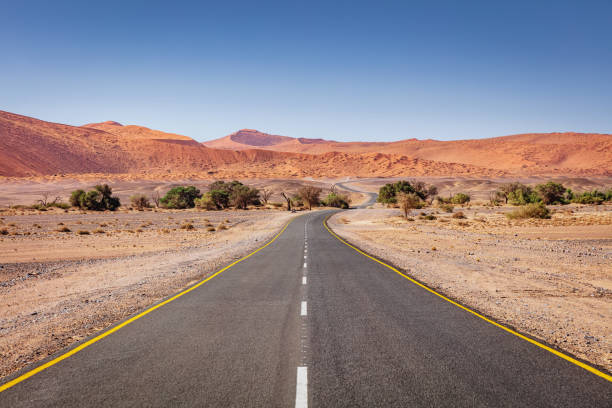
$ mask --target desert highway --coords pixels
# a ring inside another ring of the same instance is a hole
[[[498,327],[449,302],[345,244],[328,231],[323,220],[334,211],[316,211],[296,217],[269,245],[178,297],[130,322],[102,338],[94,337],[75,354],[66,349],[30,377],[34,365],[6,380],[0,395],[0,407],[90,407],[97,406],[288,407],[609,407],[612,400],[612,384],[603,372],[598,375]]]

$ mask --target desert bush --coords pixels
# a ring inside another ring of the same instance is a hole
[[[71,206],[70,204],[61,202],[52,202],[44,204],[38,203],[40,204],[34,204],[28,207],[28,208],[37,210],[41,211],[45,211],[50,208],[58,208],[63,209],[65,210],[70,208]]]
[[[242,184],[234,187],[230,195],[230,202],[238,209],[247,209],[248,205],[261,205],[259,197],[259,190]]]
[[[71,231],[68,227],[64,226],[59,228],[58,227],[57,232],[71,232]]]
[[[271,202],[268,204],[275,208],[279,208],[283,207],[283,203],[275,202]]]
[[[217,230],[226,230],[229,228],[224,224],[220,224],[217,228]]]
[[[458,211],[452,215],[452,218],[459,219],[464,219],[466,218],[463,212],[462,211]]]
[[[442,204],[440,204],[439,208],[448,213],[452,213],[454,209],[454,206],[450,204],[444,203]]]
[[[435,220],[436,218],[437,217],[431,214],[429,214],[421,217],[421,218],[425,220]]]
[[[210,192],[208,192],[204,194],[200,198],[196,198],[194,201],[195,206],[200,209],[209,210],[214,210],[218,209],[218,208],[214,201]]]
[[[324,205],[337,208],[348,209],[350,205],[350,200],[347,195],[339,194],[335,192],[330,192],[327,196],[322,202]]]
[[[178,186],[169,190],[164,197],[160,198],[160,205],[165,208],[172,209],[181,209],[192,208],[195,206],[194,199],[201,197],[200,190],[193,186]]]
[[[100,234],[106,233],[105,232],[105,230],[101,228],[97,228],[93,230],[93,233]]]
[[[506,214],[507,218],[512,219],[522,219],[533,218],[546,219],[550,218],[550,212],[548,208],[542,203],[532,203],[520,207],[516,209],[511,212]]]
[[[569,199],[572,203],[587,204],[593,204],[598,205],[606,201],[612,201],[612,190],[608,190],[607,192],[603,192],[596,190],[582,192],[584,193],[576,194],[572,193],[570,189],[570,193],[565,197]]]
[[[548,183],[536,185],[535,189],[541,200],[545,205],[552,204],[566,204],[565,195],[566,189],[563,185],[549,181]]]
[[[410,181],[401,180],[395,183],[390,183],[386,184],[379,189],[379,194],[377,200],[379,202],[389,204],[393,204],[397,203],[397,193],[414,193],[422,200],[426,200],[436,195],[437,193],[437,188],[432,185],[428,185],[422,182],[414,181],[410,182]]]
[[[453,204],[458,204],[460,205],[468,203],[470,201],[470,197],[468,194],[464,193],[457,193],[450,198],[450,202]]]
[[[90,235],[90,232],[87,230],[78,230],[77,233],[79,235]]]
[[[130,198],[131,203],[132,207],[140,211],[150,207],[150,202],[148,197],[142,194],[138,194],[136,195],[132,195]]]
[[[194,230],[195,228],[193,224],[188,222],[181,224],[180,228],[186,230]]]
[[[423,203],[420,197],[415,193],[409,193],[399,192],[395,198],[404,214],[404,218],[408,218],[408,215],[411,209],[423,208]]]
[[[214,232],[215,230],[216,229],[212,226],[208,226],[206,230],[210,232]]]
[[[70,202],[71,205],[82,209],[100,211],[106,210],[115,211],[120,205],[120,201],[118,197],[112,195],[112,188],[105,184],[103,185],[96,185],[93,190],[86,192],[80,189],[76,190],[71,193]]]
[[[315,206],[319,205],[320,201],[320,195],[323,189],[310,185],[301,187],[298,191],[298,194],[302,199],[308,206],[309,210],[311,210],[313,205]]]
[[[8,235],[9,233],[8,229],[6,228],[1,228],[0,231],[0,235]]]

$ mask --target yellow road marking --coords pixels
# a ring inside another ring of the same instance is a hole
[[[276,240],[286,229],[293,220],[293,218],[266,244],[247,255],[235,261],[208,277],[202,280],[196,284],[164,301],[149,308],[118,325],[106,331],[84,343],[48,362],[35,368],[12,380],[0,386],[0,393],[48,368],[75,354],[93,344],[144,316],[182,296],[194,290],[202,285],[238,263],[245,260],[265,248]]]
[[[567,355],[519,333],[476,312],[452,300],[408,276],[391,266],[374,257],[369,255],[356,247],[350,244],[341,238],[328,227],[327,221],[331,215],[326,217],[323,223],[328,232],[338,240],[359,253],[384,266],[390,269],[414,284],[428,291],[450,303],[482,319],[487,322],[512,334],[539,347],[600,377],[612,382],[612,376],[609,375]]]

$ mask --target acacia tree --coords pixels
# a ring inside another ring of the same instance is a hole
[[[538,194],[541,198],[544,204],[553,204],[557,203],[561,204],[565,203],[564,196],[566,189],[563,185],[551,181],[544,184],[540,184],[536,186],[536,190]]]
[[[311,210],[313,205],[318,205],[320,201],[320,196],[322,189],[317,187],[308,185],[300,188],[298,192],[299,196],[308,204],[309,210]]]

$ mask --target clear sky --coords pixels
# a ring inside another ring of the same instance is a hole
[[[210,140],[244,127],[296,137],[317,137],[339,140],[459,139],[488,137],[525,132],[574,131],[612,133],[612,1],[494,1],[289,1],[204,2],[154,1],[23,1],[3,1],[0,5],[0,109],[72,125],[111,120],[188,135],[199,140]]]

